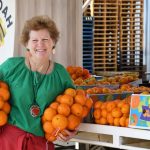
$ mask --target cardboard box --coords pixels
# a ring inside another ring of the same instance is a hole
[[[141,83],[142,85],[142,79],[139,79],[135,81],[129,83],[130,85],[138,87]]]
[[[146,129],[150,129],[150,95],[134,94],[132,94],[131,97],[131,105],[130,109],[129,122],[129,127],[136,128]]]

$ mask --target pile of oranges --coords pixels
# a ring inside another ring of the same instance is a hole
[[[2,126],[6,124],[8,119],[8,115],[11,109],[10,105],[8,101],[10,97],[9,87],[8,86],[5,82],[1,81],[0,82],[0,126]]]
[[[70,75],[72,79],[73,80],[75,85],[83,85],[87,84],[83,81],[86,79],[90,78],[91,76],[90,72],[88,72],[90,71],[82,67],[78,66],[68,66],[66,69]],[[90,84],[91,81],[93,84],[93,80],[90,80],[88,83]]]
[[[49,141],[54,141],[56,140],[59,133],[61,132],[65,137],[65,135],[67,136],[63,129],[66,129],[72,131],[73,131],[78,127],[81,122],[83,118],[87,116],[93,104],[93,102],[91,98],[88,98],[84,90],[80,89],[74,90],[76,89],[68,88],[67,88],[62,95],[58,95],[53,103],[50,104],[48,108],[46,108],[44,112],[42,117],[42,121],[43,129],[45,133],[45,138]]]
[[[119,126],[124,127],[128,127],[129,120],[130,104],[131,96],[129,96],[122,100],[118,99],[117,99],[113,101],[108,101],[104,102],[100,101],[96,101],[94,104],[94,107],[93,116],[96,124],[106,125]]]

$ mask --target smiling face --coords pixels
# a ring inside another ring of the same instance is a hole
[[[47,29],[41,29],[39,30],[31,30],[29,35],[29,39],[26,46],[30,51],[31,55],[36,59],[41,60],[48,60],[50,57],[51,56],[53,47],[55,44],[50,36],[50,35]]]

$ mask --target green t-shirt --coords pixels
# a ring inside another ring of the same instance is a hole
[[[43,113],[45,108],[53,101],[55,100],[56,96],[62,94],[66,88],[70,87],[74,88],[74,86],[69,74],[63,66],[57,63],[54,63],[54,67],[52,72],[48,74],[44,75],[37,72],[35,72],[30,71],[25,64],[25,59],[22,57],[13,57],[15,58],[10,58],[0,65],[0,80],[4,81],[9,85],[10,89],[11,96],[10,101],[11,107],[11,111],[9,115],[9,123],[14,125],[26,131],[38,136],[43,136],[44,134],[42,127],[41,121],[41,117]],[[34,86],[38,86],[38,84],[41,84],[39,88],[37,93],[36,100],[37,103],[40,107],[40,115],[37,117],[32,117],[30,113],[30,107],[32,106],[34,97],[34,91],[33,93]],[[31,77],[31,72],[32,72],[33,75]],[[43,79],[42,84],[41,82]]]

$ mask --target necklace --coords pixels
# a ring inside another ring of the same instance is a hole
[[[37,103],[36,98],[37,100],[37,95],[38,91],[44,80],[50,66],[50,60],[48,66],[44,74],[42,79],[41,80],[37,85],[37,82],[34,86],[34,82],[33,84],[34,80],[33,72],[31,70],[31,65],[29,60],[30,73],[32,82],[33,95],[34,93],[33,101],[32,105],[31,105],[29,110],[32,117],[36,117],[39,116],[40,112],[40,107]]]

